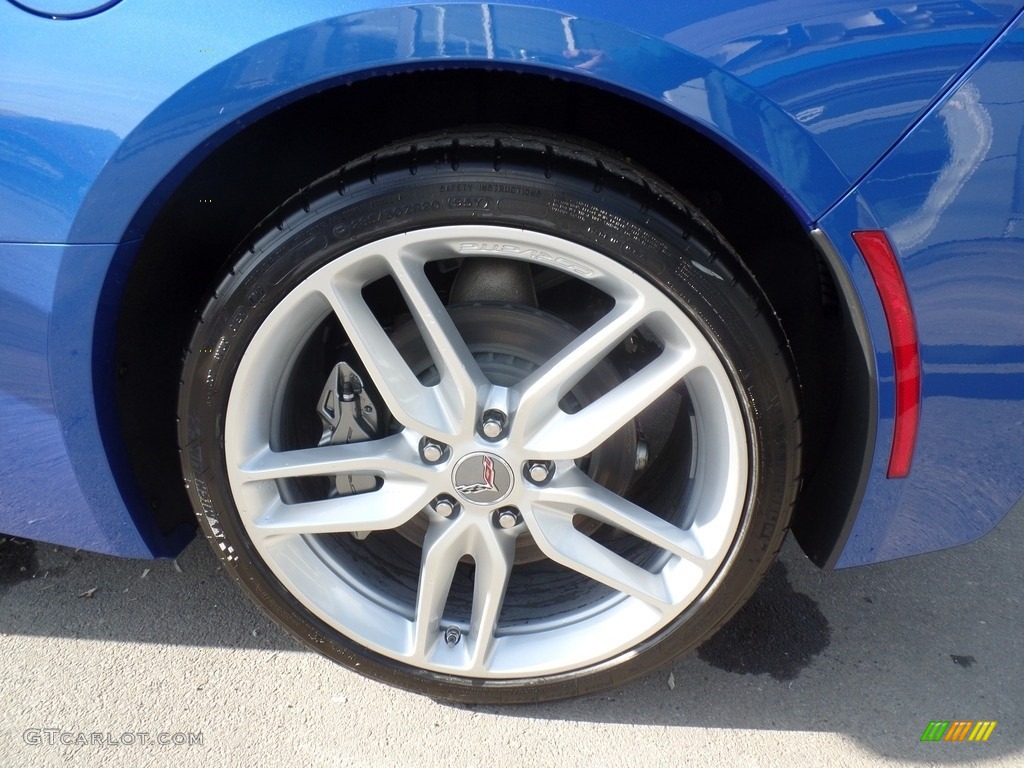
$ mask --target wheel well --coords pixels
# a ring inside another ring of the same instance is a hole
[[[228,257],[265,216],[302,187],[352,159],[392,141],[431,131],[485,124],[517,125],[571,135],[615,149],[662,177],[698,206],[737,250],[771,301],[791,342],[798,370],[804,383],[803,400],[809,479],[832,431],[848,369],[858,357],[850,347],[851,334],[830,269],[799,220],[773,189],[740,161],[706,137],[651,108],[603,90],[539,75],[496,71],[446,70],[386,76],[337,87],[288,105],[238,133],[202,160],[163,202],[140,247],[124,290],[116,341],[116,395],[123,439],[137,483],[164,532],[193,517],[181,481],[175,433],[176,403],[182,356],[201,306],[218,279]],[[824,510],[798,511],[794,526],[814,529]],[[836,543],[824,542],[814,559],[823,563]],[[846,517],[850,507],[839,500],[828,515]],[[862,407],[848,396],[847,408]]]

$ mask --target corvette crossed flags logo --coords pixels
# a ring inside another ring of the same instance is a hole
[[[493,461],[488,455],[482,455],[482,482],[459,484],[455,486],[456,490],[465,495],[473,495],[486,492],[499,492],[500,490],[494,483],[494,479],[495,475]]]

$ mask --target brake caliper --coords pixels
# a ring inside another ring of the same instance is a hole
[[[360,377],[346,362],[339,362],[331,372],[318,401],[318,412],[324,423],[324,431],[318,445],[345,444],[370,440],[379,437],[379,410],[365,391]],[[336,480],[337,495],[349,495],[376,490],[379,480],[371,475],[337,475]]]

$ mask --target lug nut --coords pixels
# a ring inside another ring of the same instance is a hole
[[[424,461],[431,464],[438,463],[444,457],[445,448],[442,444],[425,438],[420,447],[421,456]]]
[[[496,410],[488,410],[484,415],[481,424],[481,432],[488,440],[497,440],[503,433],[507,419],[506,415],[500,411]]]
[[[512,508],[507,508],[499,510],[496,516],[496,524],[503,529],[510,529],[516,526],[519,521],[519,516],[517,511]]]
[[[551,477],[552,471],[552,467],[550,462],[544,461],[529,461],[526,466],[526,475],[531,481],[537,484],[545,483]]]
[[[447,518],[451,517],[457,511],[457,506],[455,502],[449,498],[445,497],[441,497],[436,499],[433,505],[433,508],[436,513],[442,517]]]

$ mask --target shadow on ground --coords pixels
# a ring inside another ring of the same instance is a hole
[[[476,708],[506,718],[777,731],[781,743],[789,730],[837,732],[881,756],[913,762],[955,764],[1020,753],[1024,765],[1024,626],[1021,609],[1024,580],[1019,553],[1024,550],[1024,504],[1019,504],[993,533],[978,542],[952,550],[866,568],[834,572],[819,572],[790,541],[755,597],[715,638],[671,667],[605,695],[527,707]],[[175,562],[122,560],[0,536],[0,633],[198,646],[301,650],[298,644],[270,623],[230,582],[202,541],[193,541]],[[931,720],[995,720],[999,723],[988,743],[921,743],[920,736]]]

